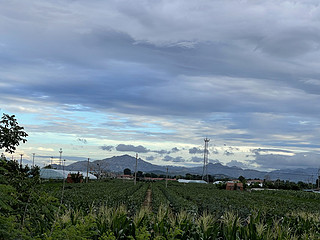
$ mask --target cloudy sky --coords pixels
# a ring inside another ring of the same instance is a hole
[[[70,163],[75,160],[100,159],[117,155],[138,153],[141,158],[155,164],[193,166],[202,164],[203,158],[204,137],[210,138],[209,149],[210,162],[220,162],[227,165],[267,170],[281,168],[320,167],[320,6],[317,0],[259,1],[231,0],[189,1],[177,0],[149,1],[145,0],[127,1],[76,0],[72,1],[27,0],[0,0],[0,103],[1,113],[15,114],[20,125],[24,126],[29,135],[27,143],[20,146],[13,157],[17,159],[22,152],[26,161],[32,159],[32,153],[36,153],[36,162],[42,166],[52,157],[56,160],[62,147],[64,158]]]

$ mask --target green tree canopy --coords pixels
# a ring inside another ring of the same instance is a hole
[[[131,170],[129,168],[125,168],[124,171],[124,175],[131,175]]]
[[[3,114],[3,115],[0,122],[0,149],[5,149],[6,152],[13,153],[15,152],[16,148],[20,143],[21,141],[24,143],[27,141],[26,138],[29,135],[25,132],[24,131],[24,127],[19,126],[19,125],[14,115]]]

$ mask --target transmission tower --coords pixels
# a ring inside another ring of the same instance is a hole
[[[208,182],[209,182],[208,175],[208,168],[207,170],[208,164],[208,144],[210,140],[211,139],[205,138],[204,140],[205,144],[204,151],[204,164],[203,169],[202,180],[204,180]]]

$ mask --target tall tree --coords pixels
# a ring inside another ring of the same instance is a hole
[[[3,114],[3,115],[0,122],[0,149],[5,149],[6,152],[13,153],[15,152],[16,148],[20,143],[21,141],[24,143],[28,140],[25,138],[29,135],[24,131],[24,127],[19,126],[19,125],[14,115]]]
[[[131,175],[131,170],[129,168],[125,168],[124,171],[124,175]]]

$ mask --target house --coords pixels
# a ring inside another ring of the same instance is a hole
[[[78,172],[77,174],[73,173],[69,173],[67,176],[67,183],[82,183],[83,181],[83,175]]]
[[[226,185],[226,190],[238,190],[243,191],[243,183],[239,182],[232,181],[228,181]]]
[[[117,179],[133,180],[134,178],[134,176],[128,175],[120,175],[116,177],[118,178]]]

